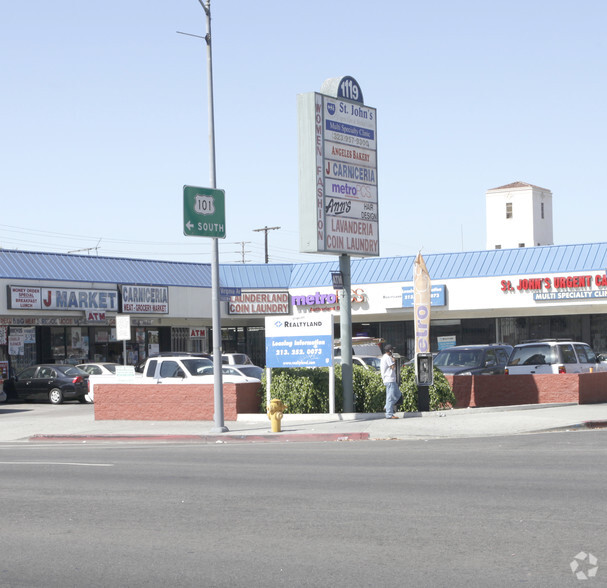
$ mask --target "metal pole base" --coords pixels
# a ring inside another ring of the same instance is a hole
[[[430,412],[430,407],[429,386],[418,385],[418,412]]]
[[[211,433],[220,433],[229,432],[229,429],[225,426],[221,426],[219,427],[215,427],[210,430]]]

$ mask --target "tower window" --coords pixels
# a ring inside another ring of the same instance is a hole
[[[541,219],[544,219],[544,204],[542,201],[541,206]]]
[[[511,219],[513,215],[512,212],[512,203],[506,203],[506,217],[507,219]]]

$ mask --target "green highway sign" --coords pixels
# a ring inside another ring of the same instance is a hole
[[[184,186],[183,190],[184,200],[184,235],[217,238],[225,238],[226,234],[225,227],[225,190],[188,186]]]

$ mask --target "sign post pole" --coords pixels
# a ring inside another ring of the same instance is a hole
[[[351,286],[350,256],[370,257],[379,255],[378,185],[377,176],[377,109],[365,105],[362,90],[356,80],[350,76],[326,79],[321,88],[321,93],[298,94],[300,226],[300,252],[338,254],[343,283],[340,304],[340,337],[342,345],[343,412],[354,412],[352,349]],[[334,286],[339,280],[338,272],[333,272]]]
[[[210,432],[227,432],[228,428],[224,425],[224,411],[222,377],[221,346],[220,298],[219,287],[219,265],[218,236],[212,236],[212,309],[214,384],[214,427]],[[207,34],[205,38],[207,46],[208,101],[210,172],[211,189],[216,190],[216,173],[215,150],[213,86],[212,63],[211,28],[210,0],[205,3],[199,0],[206,14],[206,22]]]
[[[351,286],[350,255],[342,254],[339,258],[340,270],[343,277],[343,286],[342,295],[340,301],[340,338],[342,343],[341,348],[341,356],[343,395],[343,413],[354,413],[353,376],[352,351],[352,330],[351,307]]]

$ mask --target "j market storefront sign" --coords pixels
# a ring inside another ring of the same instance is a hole
[[[510,280],[505,279],[500,281],[500,290],[506,294],[512,294],[518,292],[528,292],[533,294],[533,299],[537,301],[561,301],[600,298],[607,298],[607,274],[599,274],[595,275],[567,276],[540,277],[536,278],[518,278],[518,282],[514,283]]]
[[[42,287],[18,286],[8,286],[7,304],[9,309],[14,310],[86,311],[87,315],[92,314],[91,320],[100,320],[101,314],[105,319],[105,312],[118,312],[118,292],[114,290],[82,289],[69,289]]]

